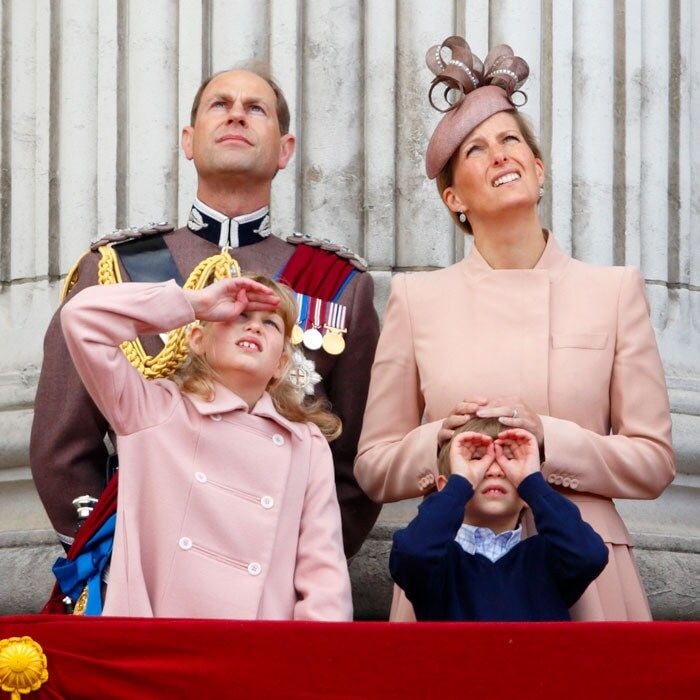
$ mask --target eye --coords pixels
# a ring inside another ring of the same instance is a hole
[[[250,107],[250,111],[253,112],[265,115],[267,113],[264,107],[260,104],[252,104]]]
[[[505,135],[504,142],[509,141],[520,142],[520,138],[516,135],[514,134],[510,134],[506,136]]]
[[[211,106],[212,108],[216,108],[225,107],[226,105],[225,101],[221,100],[217,100],[213,102],[212,102]]]
[[[480,150],[480,146],[476,144],[474,144],[467,148],[467,149],[465,153],[465,157],[468,157],[472,155]]]
[[[276,330],[280,332],[282,332],[281,330],[280,323],[274,319],[273,318],[269,318],[264,321],[265,324],[272,327]]]

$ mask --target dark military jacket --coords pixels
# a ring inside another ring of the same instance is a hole
[[[73,366],[64,341],[58,311],[51,320],[44,342],[44,357],[36,398],[30,446],[30,461],[35,484],[52,523],[62,540],[69,543],[77,530],[78,520],[71,500],[86,493],[97,497],[105,487],[105,467],[108,455],[104,439],[109,426],[87,393]],[[331,445],[335,467],[337,491],[341,510],[346,556],[356,553],[375,522],[380,506],[370,501],[358,485],[353,474],[353,465],[362,424],[371,368],[379,332],[379,322],[373,303],[373,281],[369,274],[362,272],[353,276],[337,301],[347,307],[345,349],[341,355],[330,355],[322,350],[305,352],[315,363],[323,381],[316,386],[316,395],[326,398],[343,423],[343,433]],[[202,219],[198,214],[195,222],[190,216],[190,227],[197,229],[198,223],[207,222],[209,226],[193,231],[185,227],[162,236],[183,281],[200,261],[221,251],[218,245],[228,234],[219,235],[216,223],[206,216]],[[249,243],[230,250],[244,271],[257,272],[273,278],[285,265],[297,247],[273,235],[264,237],[242,231],[232,242]],[[96,283],[99,253],[91,252],[81,260],[71,294]],[[163,344],[158,338],[142,338],[146,352],[154,356]],[[120,260],[124,282],[130,278]]]

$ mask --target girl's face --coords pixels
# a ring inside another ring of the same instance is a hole
[[[443,198],[449,208],[455,212],[464,211],[471,223],[499,216],[509,209],[535,207],[539,199],[539,187],[544,183],[544,166],[541,160],[537,159],[526,142],[513,115],[507,112],[499,112],[484,121],[471,132],[463,142],[457,152],[453,167],[453,184],[443,192]]]
[[[236,380],[244,381],[246,386],[259,385],[263,392],[272,379],[280,378],[285,369],[287,358],[284,352],[285,340],[285,326],[282,318],[277,312],[263,311],[245,311],[231,322],[212,322],[202,326],[195,326],[190,333],[189,344],[193,351],[204,358],[217,375],[224,380],[234,380],[231,388],[235,390]]]

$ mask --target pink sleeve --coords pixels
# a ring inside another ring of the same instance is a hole
[[[352,599],[349,575],[343,547],[340,511],[336,493],[333,464],[329,446],[317,429],[312,429],[311,438],[309,479],[305,495],[300,528],[294,579],[296,591],[299,597],[294,610],[294,620],[351,621],[353,616]]]
[[[675,473],[674,456],[671,444],[671,422],[665,378],[644,294],[644,282],[637,268],[628,267],[624,272],[619,296],[616,347],[610,386],[611,435],[601,435],[581,427],[573,422],[541,415],[544,427],[546,462],[543,466],[544,476],[559,475],[570,480],[577,490],[614,498],[628,498],[643,499],[656,498],[673,479]]]
[[[414,350],[413,335],[405,276],[400,274],[392,278],[392,288],[373,365],[369,393],[354,470],[357,481],[369,496],[377,502],[389,502],[423,495],[419,487],[418,476],[431,469],[436,472],[437,450],[437,437],[442,421],[421,424],[424,407]]]
[[[61,311],[61,324],[69,351],[81,379],[94,402],[118,434],[124,435],[156,424],[166,419],[181,396],[173,383],[164,381],[147,381],[127,360],[119,346],[124,340],[131,340],[142,334],[160,333],[193,322],[194,314],[181,289],[173,281],[157,284],[129,283],[89,287],[78,294],[64,305]]]

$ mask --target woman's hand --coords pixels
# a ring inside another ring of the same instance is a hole
[[[437,436],[438,450],[447,442],[452,438],[455,430],[463,425],[475,415],[479,409],[487,404],[487,399],[482,397],[473,397],[465,399],[456,405],[452,412],[443,422]]]
[[[248,278],[225,278],[200,290],[183,290],[188,301],[194,310],[195,316],[198,320],[219,322],[235,320],[244,310],[253,311],[274,311],[280,303],[279,297],[269,288],[262,284]]]
[[[501,397],[492,401],[486,406],[480,407],[475,414],[480,417],[497,417],[502,424],[510,428],[520,428],[528,431],[536,437],[538,446],[541,450],[544,444],[544,428],[539,415],[535,412],[517,396]]]

